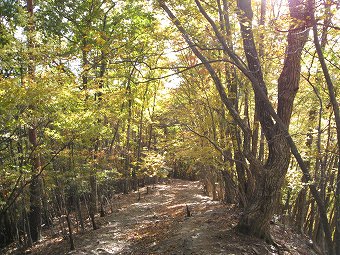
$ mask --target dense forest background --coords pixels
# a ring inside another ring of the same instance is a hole
[[[75,1],[62,0],[34,1],[1,0],[0,8],[0,246],[5,246],[15,241],[24,246],[30,246],[41,238],[42,226],[47,229],[57,222],[68,225],[68,235],[72,235],[72,225],[78,224],[81,232],[86,230],[85,220],[89,217],[93,230],[97,228],[96,217],[106,215],[115,193],[128,193],[167,177],[201,180],[207,193],[217,200],[238,205],[243,211],[237,227],[240,232],[257,236],[273,243],[268,226],[274,215],[297,231],[308,235],[327,254],[340,254],[340,170],[339,55],[340,25],[339,1],[315,0],[162,1],[119,1],[97,0]]]

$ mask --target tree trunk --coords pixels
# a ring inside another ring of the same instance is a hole
[[[91,174],[90,179],[90,185],[91,189],[89,205],[89,215],[91,219],[92,226],[94,230],[98,228],[95,221],[95,215],[97,212],[98,205],[97,194],[97,183],[96,176],[93,174]]]
[[[340,112],[336,94],[333,83],[328,70],[322,50],[326,42],[326,33],[323,34],[323,45],[320,44],[318,36],[317,26],[314,13],[315,11],[315,1],[309,0],[308,3],[310,18],[313,30],[314,43],[316,50],[322,69],[327,86],[328,91],[334,114],[336,126],[337,142],[338,148],[338,154],[340,151]],[[335,251],[334,252],[332,240],[330,233],[326,233],[326,238],[327,246],[329,254],[340,254],[340,198],[340,160],[338,160],[337,169],[337,182],[335,196],[335,214],[337,217],[334,238]],[[328,14],[325,19],[330,18]],[[325,24],[329,23],[326,19]],[[326,232],[330,232],[328,229]]]
[[[226,169],[221,172],[223,179],[224,183],[224,193],[225,191],[224,198],[224,202],[234,204],[238,202],[237,201],[236,185],[230,174],[228,169]]]
[[[36,151],[37,147],[37,132],[35,128],[29,130],[29,140],[32,146],[33,151],[31,160],[33,165],[31,181],[30,186],[30,208],[29,217],[30,231],[31,237],[33,242],[40,240],[41,236],[42,212],[41,199],[41,180],[40,176],[41,166],[40,157]]]
[[[41,182],[40,177],[41,165],[39,152],[37,152],[38,143],[37,138],[37,128],[34,119],[32,125],[28,131],[28,136],[32,151],[30,160],[32,165],[32,173],[30,187],[30,210],[29,214],[30,234],[33,242],[38,241],[41,237],[41,226],[42,218],[41,214],[42,210],[41,205]],[[28,48],[33,49],[34,47],[34,38],[33,34],[34,30],[33,9],[34,5],[32,0],[27,0],[27,4],[28,22],[27,26],[28,28]],[[34,81],[35,77],[35,73],[34,58],[31,52],[29,56],[28,72],[29,78],[29,82]],[[34,105],[29,107],[34,108]]]
[[[256,183],[254,192],[251,194],[248,193],[248,201],[243,213],[240,218],[238,226],[240,232],[253,235],[264,239],[271,244],[272,240],[270,234],[269,223],[277,207],[280,191],[284,180],[286,168],[288,168],[290,156],[288,147],[285,142],[284,137],[281,137],[281,142],[276,139],[276,145],[271,148],[276,149],[273,153],[278,153],[277,155],[281,154],[281,157],[275,156],[275,161],[267,165],[267,168],[261,168],[256,178]],[[286,145],[281,147],[280,145]]]
[[[290,149],[284,134],[278,126],[274,124],[261,98],[255,88],[255,100],[258,117],[267,140],[269,154],[265,165],[255,171],[256,177],[255,191],[250,196],[249,202],[242,215],[238,226],[241,232],[251,234],[272,242],[269,231],[269,222],[273,215],[278,204],[279,194],[289,165],[290,157]],[[294,29],[292,27],[287,36],[288,43],[286,52],[288,53],[285,58],[284,62],[284,66],[278,81],[278,105],[277,114],[285,125],[289,126],[292,111],[293,103],[299,84],[301,66],[300,61],[301,53],[307,39],[308,33],[305,27]],[[239,14],[242,37],[249,70],[254,73],[262,89],[266,92],[266,87],[264,83],[260,63],[254,41],[251,25],[253,15],[250,0],[244,1],[238,0],[238,6],[242,13]],[[303,20],[305,13],[295,1],[290,1],[289,4],[291,17],[298,20]]]
[[[133,167],[132,178],[133,178],[132,183],[132,187],[135,192],[138,188],[138,180],[137,175],[140,169],[140,168],[142,161],[142,136],[143,123],[145,103],[147,93],[148,93],[149,86],[147,83],[144,93],[143,92],[142,105],[140,111],[140,115],[138,127],[137,148],[137,165]]]
[[[79,193],[77,190],[76,199],[76,208],[80,224],[81,228],[81,231],[84,232],[85,230],[85,226],[83,217],[81,209],[81,205],[80,200]]]
[[[296,200],[296,203],[294,209],[295,214],[292,216],[295,218],[296,228],[298,232],[302,234],[304,233],[303,229],[306,217],[306,201],[307,191],[305,187],[303,187],[300,191]]]
[[[31,237],[31,233],[30,229],[29,218],[27,212],[25,208],[25,207],[24,205],[23,210],[24,223],[24,227],[25,233],[24,234],[25,238],[27,235],[27,239],[25,243],[28,247],[31,247],[33,245],[33,241]]]
[[[70,246],[70,250],[74,250],[75,248],[74,242],[73,233],[72,225],[70,217],[70,212],[71,211],[67,210],[66,215],[66,219],[68,227],[69,233]]]
[[[128,117],[127,121],[126,138],[125,153],[124,168],[124,172],[123,176],[125,177],[123,191],[125,195],[129,192],[130,188],[129,181],[130,177],[131,155],[131,132],[132,112],[132,100],[131,83],[131,79],[134,72],[133,68],[128,78],[126,91],[128,99]]]
[[[315,22],[314,11],[312,15],[313,26],[314,42],[319,59],[323,72],[326,82],[334,114],[336,126],[338,153],[340,152],[340,112],[336,94],[333,83],[331,78],[323,55],[322,48],[319,42],[317,31],[316,20]],[[334,242],[335,246],[335,254],[340,254],[340,161],[338,158],[337,171],[337,182],[335,196],[335,201],[336,211],[335,213],[337,216]],[[333,247],[331,240],[327,240],[328,249],[331,255]],[[316,4],[312,3],[312,8],[314,8]]]

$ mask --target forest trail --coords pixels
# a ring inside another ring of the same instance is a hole
[[[170,184],[160,184],[150,189],[148,195],[145,188],[140,189],[141,197],[139,201],[137,192],[126,195],[122,195],[118,198],[113,213],[98,220],[100,226],[99,230],[89,230],[82,234],[75,235],[75,244],[76,250],[70,252],[68,240],[51,241],[46,240],[35,246],[28,253],[41,255],[74,254],[78,255],[93,254],[101,255],[118,254],[122,255],[133,254],[213,254],[247,255],[284,254],[296,254],[309,255],[316,254],[307,248],[307,240],[285,232],[284,246],[289,248],[289,252],[285,251],[278,253],[275,248],[266,244],[260,240],[239,234],[234,229],[237,221],[238,213],[234,206],[221,204],[204,195],[203,190],[199,182],[193,182],[178,180],[172,180]],[[279,236],[284,236],[279,228],[273,231]],[[187,217],[186,204],[193,216]]]

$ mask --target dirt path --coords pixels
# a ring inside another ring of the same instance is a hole
[[[141,198],[138,202],[138,194],[134,193],[123,196],[117,200],[116,209],[112,214],[100,219],[100,229],[76,235],[75,240],[76,250],[70,252],[68,242],[64,240],[58,242],[42,243],[31,250],[30,254],[49,255],[73,254],[82,255],[88,254],[99,255],[118,254],[122,255],[133,254],[181,254],[186,255],[191,254],[206,255],[215,254],[252,255],[279,254],[276,249],[264,243],[260,240],[239,234],[234,230],[237,220],[237,210],[232,206],[227,206],[212,200],[203,194],[199,183],[178,180],[174,180],[168,185],[158,185],[147,194],[145,189],[141,190]],[[285,247],[292,247],[289,252],[282,251],[280,254],[309,255],[313,254],[300,239],[296,242],[296,237],[291,236],[291,244],[285,240]],[[187,218],[186,206],[188,206],[192,216]],[[277,229],[277,235],[286,235]],[[287,232],[287,238],[291,235]]]

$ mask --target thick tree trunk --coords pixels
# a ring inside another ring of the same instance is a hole
[[[265,239],[271,242],[269,230],[269,222],[273,215],[278,204],[279,194],[289,165],[290,157],[290,148],[282,131],[274,124],[261,99],[254,89],[255,93],[256,108],[261,125],[267,139],[269,153],[266,164],[262,168],[257,170],[256,179],[255,190],[250,197],[249,202],[242,215],[238,226],[241,232],[255,235]],[[305,27],[297,29],[291,29],[288,34],[288,44],[283,69],[278,81],[278,108],[277,113],[284,124],[288,127],[290,122],[294,98],[298,89],[301,65],[300,60],[302,50],[307,39],[308,34]],[[254,73],[260,85],[262,84],[263,90],[266,91],[260,66],[260,62],[257,53],[251,27],[252,15],[251,0],[246,1],[238,1],[238,6],[242,12],[239,15],[244,48],[248,64],[248,68]],[[304,17],[304,11],[300,7],[298,3],[294,1],[289,2],[291,17],[301,21]]]
[[[269,229],[269,223],[273,215],[277,208],[280,191],[284,180],[285,174],[289,164],[290,158],[289,148],[285,141],[285,139],[282,135],[280,139],[276,139],[270,147],[270,154],[272,158],[268,159],[267,165],[258,171],[258,175],[256,177],[255,191],[250,194],[248,192],[248,201],[243,213],[240,218],[238,226],[240,232],[257,236],[264,239],[268,242],[272,242]]]

